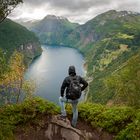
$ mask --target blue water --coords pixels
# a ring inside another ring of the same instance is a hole
[[[68,75],[68,68],[70,65],[74,65],[76,67],[76,71],[78,75],[80,75],[84,76],[84,70],[83,66],[84,62],[84,59],[81,53],[75,49],[74,48],[60,47],[46,46],[42,46],[43,51],[41,56],[40,56],[36,59],[33,62],[28,69],[25,75],[26,78],[34,80],[36,84],[36,90],[35,95],[40,96],[49,100],[53,102],[58,103],[58,98],[60,95],[60,88],[64,78]]]

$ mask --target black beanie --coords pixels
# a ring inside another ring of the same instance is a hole
[[[69,75],[76,75],[75,66],[69,66],[69,67],[68,71]]]

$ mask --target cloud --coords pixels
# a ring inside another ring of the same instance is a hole
[[[54,7],[58,7],[64,9],[66,9],[70,11],[75,11],[80,10],[78,11],[84,10],[82,11],[87,10],[90,9],[88,8],[95,7],[101,5],[106,5],[111,1],[109,0],[51,0],[49,4]]]
[[[110,3],[111,0],[25,0],[23,1],[29,5],[36,6],[40,6],[48,4],[53,7],[62,9],[66,9],[72,11],[70,10],[75,10],[79,9],[77,10],[84,9],[82,10],[90,8],[92,6],[105,5],[109,3]]]
[[[140,0],[124,0],[122,1],[120,0],[117,5],[117,9],[120,10],[127,10],[131,11],[140,12]]]
[[[68,18],[72,21],[74,22],[85,23],[85,22],[101,13],[105,12],[105,11],[113,9],[118,10],[126,10],[140,12],[140,0],[23,0],[24,3],[19,5],[13,12],[10,16],[10,18],[15,19],[21,18],[25,19],[25,18],[29,20],[30,19],[40,19],[49,14],[55,15],[58,16],[64,16]]]

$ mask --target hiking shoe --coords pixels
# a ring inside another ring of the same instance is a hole
[[[61,115],[56,118],[59,120],[61,120],[66,121],[66,117],[68,116],[66,116]]]
[[[71,126],[74,128],[76,128],[76,126],[71,123]]]

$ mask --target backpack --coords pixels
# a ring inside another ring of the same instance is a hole
[[[70,84],[68,89],[69,89],[67,94],[66,97],[68,99],[75,100],[80,98],[81,96],[81,88],[79,78],[78,76],[73,76],[75,77],[70,76]]]

